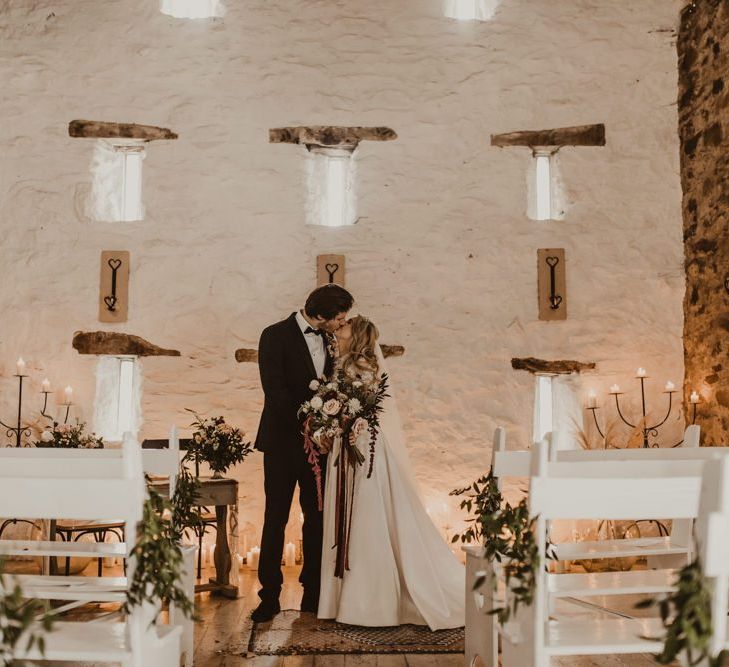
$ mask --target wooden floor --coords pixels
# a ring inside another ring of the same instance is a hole
[[[251,625],[249,614],[258,602],[257,594],[258,584],[255,575],[244,568],[241,573],[240,587],[241,597],[237,600],[228,600],[204,594],[198,595],[197,599],[202,619],[196,627],[196,649],[194,661],[195,667],[466,667],[463,654],[351,655],[269,656],[245,656]],[[621,656],[568,657],[552,660],[552,667],[650,667],[657,664],[650,655],[627,655]],[[299,609],[301,588],[297,581],[298,569],[284,567],[285,581],[281,599],[282,609]],[[616,597],[598,602],[616,606]],[[632,610],[635,601],[625,600],[622,605]],[[584,613],[577,609],[574,613]]]
[[[247,655],[251,627],[250,612],[258,604],[256,574],[244,568],[240,573],[240,598],[233,600],[204,593],[196,595],[196,603],[201,620],[196,624],[194,667],[466,667],[463,654],[350,655],[266,656]],[[551,667],[650,667],[657,664],[650,655],[627,655],[623,656],[579,656],[552,660]],[[299,609],[301,588],[297,580],[299,568],[284,568],[285,580],[281,598],[282,609]],[[594,603],[619,611],[640,615],[634,610],[635,599],[592,598]],[[39,661],[45,667],[98,667],[87,663],[62,663]],[[570,615],[592,614],[579,606],[572,605],[556,611]],[[26,564],[14,564],[8,570],[27,571]],[[93,562],[84,573],[94,576],[96,566]],[[213,575],[213,570],[203,570],[203,579]],[[115,575],[114,569],[105,569],[104,575]]]
[[[249,614],[258,602],[257,594],[258,584],[255,575],[244,568],[241,573],[240,587],[241,597],[236,601],[204,594],[196,596],[202,620],[196,625],[196,648],[194,662],[195,667],[414,667],[464,667],[464,654],[412,655],[338,655],[282,656],[246,656],[251,624]],[[281,599],[282,609],[299,609],[301,587],[297,582],[298,569],[284,567],[285,581]]]

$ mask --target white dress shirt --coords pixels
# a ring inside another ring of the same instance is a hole
[[[305,334],[305,329],[311,326],[304,317],[300,310],[296,315],[296,320],[304,336],[306,342],[316,371],[317,377],[323,377],[326,360],[326,354],[324,337],[314,333]]]

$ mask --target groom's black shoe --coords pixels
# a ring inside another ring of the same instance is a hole
[[[255,622],[260,623],[269,621],[273,619],[273,617],[281,611],[280,605],[278,601],[272,602],[266,601],[262,601],[256,609],[251,614],[251,619]]]
[[[304,592],[302,599],[300,608],[302,612],[308,612],[317,613],[318,609],[319,603],[318,595],[314,595]]]

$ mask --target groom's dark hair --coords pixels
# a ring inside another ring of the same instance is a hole
[[[320,317],[326,320],[333,320],[339,313],[351,311],[354,301],[352,296],[347,290],[336,284],[327,284],[316,289],[308,296],[304,308],[306,315],[312,318]]]

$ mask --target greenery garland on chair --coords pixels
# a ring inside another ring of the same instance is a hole
[[[52,630],[53,618],[51,614],[46,612],[42,601],[34,599],[25,599],[20,584],[16,582],[10,583],[9,577],[3,574],[3,562],[0,560],[0,664],[4,667],[8,667],[12,664],[18,664],[15,660],[15,655],[18,650],[30,651],[36,645],[43,656],[45,649],[44,634]],[[23,649],[18,645],[22,639],[25,645]]]
[[[200,482],[189,473],[183,460],[172,501],[164,498],[148,484],[148,496],[144,505],[142,525],[132,554],[136,559],[136,565],[124,607],[127,614],[134,607],[146,602],[154,604],[161,600],[167,600],[175,605],[185,616],[197,620],[194,611],[194,603],[188,597],[181,584],[183,557],[180,545],[185,528],[195,528],[202,524],[202,520],[195,505]]]
[[[507,606],[494,609],[490,613],[497,615],[500,623],[504,624],[517,612],[520,605],[529,606],[533,601],[536,584],[536,576],[540,563],[537,545],[534,534],[536,518],[530,519],[527,501],[523,499],[515,506],[505,502],[491,469],[487,475],[482,477],[469,486],[451,491],[450,496],[467,496],[461,501],[460,508],[473,515],[467,521],[470,525],[462,534],[453,536],[452,542],[480,542],[484,549],[484,557],[490,561],[503,562],[506,587],[510,594]],[[486,580],[486,574],[480,574],[474,583],[473,590],[481,589]]]
[[[689,666],[695,667],[707,660],[709,667],[717,667],[727,664],[728,652],[723,650],[717,657],[709,654],[711,638],[713,634],[711,612],[711,594],[706,582],[699,560],[697,559],[679,570],[675,591],[659,600],[652,598],[642,601],[636,605],[637,609],[658,605],[662,622],[667,634],[663,638],[664,646],[662,652],[654,657],[661,664],[671,664],[684,652]]]

